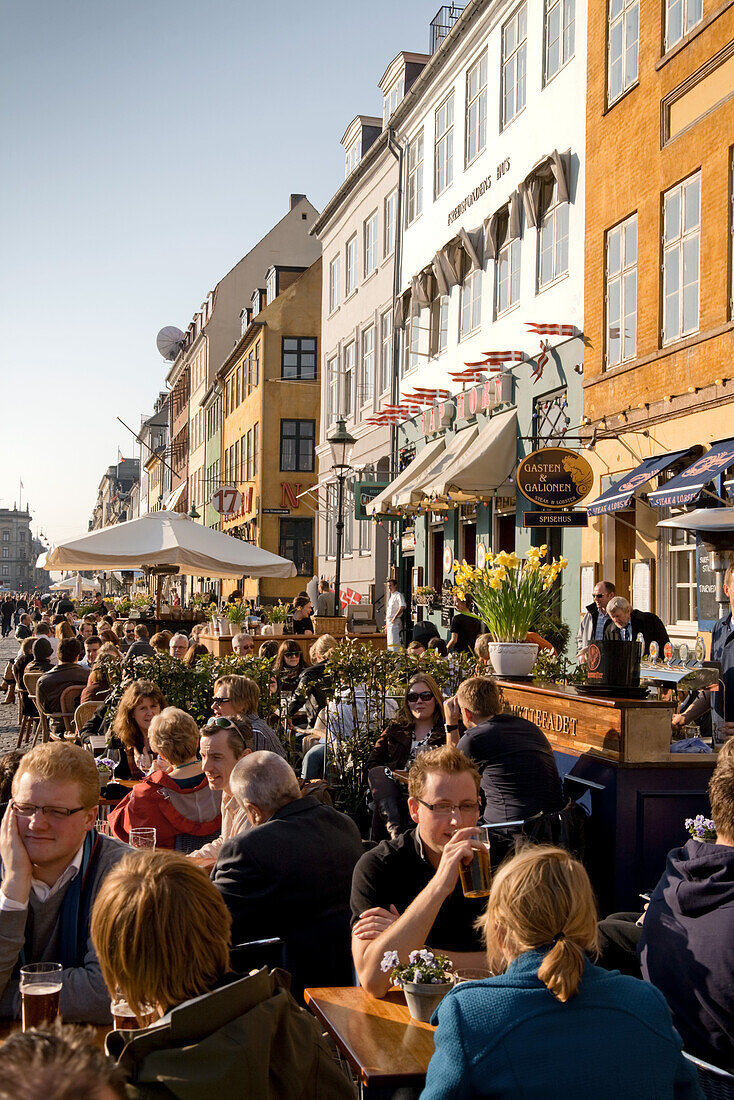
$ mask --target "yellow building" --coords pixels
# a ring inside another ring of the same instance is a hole
[[[734,135],[734,8],[711,0],[665,0],[655,7],[636,0],[589,0],[586,184],[584,410],[596,480],[582,554],[581,598],[588,603],[594,580],[607,579],[639,608],[658,612],[676,640],[688,640],[717,616],[716,603],[704,597],[712,587],[708,555],[692,534],[657,527],[658,522],[688,507],[718,504],[727,496],[734,446],[711,451],[712,444],[734,437],[734,284],[732,271]],[[689,483],[701,486],[694,494],[674,491],[673,478],[685,472]],[[694,462],[707,455],[697,480]]]
[[[308,493],[316,484],[315,446],[319,430],[320,385],[318,375],[322,267],[321,258],[307,269],[273,265],[265,275],[266,289],[256,291],[250,308],[243,310],[243,334],[218,374],[223,390],[222,455],[221,459],[222,485],[236,488],[243,496],[239,512],[223,516],[222,530],[295,562],[299,574],[291,579],[243,579],[242,583],[223,582],[223,596],[239,587],[247,599],[256,599],[266,604],[293,597],[304,588],[315,572],[315,495]]]

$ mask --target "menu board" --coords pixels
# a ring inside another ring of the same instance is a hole
[[[712,629],[713,624],[719,619],[719,606],[716,600],[716,574],[712,564],[712,551],[706,549],[699,536],[697,540],[697,552],[696,556],[697,570],[697,612],[699,627],[703,629]]]

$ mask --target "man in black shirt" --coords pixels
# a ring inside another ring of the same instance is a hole
[[[447,647],[449,651],[459,652],[473,652],[476,639],[480,634],[486,632],[485,624],[469,612],[469,607],[467,602],[455,595],[454,600],[455,613],[450,624],[450,638]]]
[[[539,811],[547,812],[561,809],[564,805],[560,779],[550,743],[540,728],[533,723],[513,715],[501,713],[501,700],[495,683],[489,677],[472,677],[461,684],[455,698],[446,701],[445,707],[447,730],[455,728],[460,710],[467,731],[458,742],[458,749],[469,757],[481,773],[481,786],[485,796],[484,821],[490,824],[527,819]]]
[[[459,878],[459,866],[472,860],[471,836],[477,832],[479,775],[468,759],[451,745],[420,753],[410,770],[408,809],[418,828],[393,840],[386,840],[362,856],[354,871],[351,897],[352,919],[352,955],[360,983],[372,996],[384,996],[390,987],[390,977],[380,967],[385,951],[396,950],[404,963],[411,951],[423,945],[449,956],[456,967],[486,966],[486,956],[473,923],[486,907],[485,898],[464,898]]]

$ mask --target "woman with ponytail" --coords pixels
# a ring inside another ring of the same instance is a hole
[[[565,851],[552,847],[529,846],[504,863],[495,873],[486,912],[477,922],[485,939],[491,978],[461,983],[448,993],[434,1014],[435,1048],[421,1100],[488,1098],[495,1100],[650,1100],[693,1100],[701,1097],[694,1072],[682,1057],[680,1039],[673,1029],[666,1002],[657,989],[645,982],[599,968],[591,961],[596,952],[596,908],[586,869]]]

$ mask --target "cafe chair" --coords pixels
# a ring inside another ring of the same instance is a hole
[[[684,1058],[696,1068],[700,1088],[706,1100],[734,1100],[734,1074],[704,1061],[683,1051]]]
[[[99,701],[89,701],[91,702],[80,703],[75,707],[73,722],[77,735],[82,739],[83,747],[88,748],[96,754],[96,749],[100,749],[105,747],[107,743],[107,737],[103,735],[89,735],[82,737],[82,733],[83,728],[90,719],[93,718],[99,705]],[[99,742],[98,746],[94,742]]]
[[[492,862],[495,866],[514,846],[516,850],[522,843],[549,844],[566,849],[576,858],[583,861],[586,845],[586,811],[573,799],[569,798],[562,810],[545,812],[541,811],[527,818],[511,821],[487,823],[487,828],[497,832],[493,840]]]
[[[282,939],[276,937],[246,942],[233,947],[231,951],[231,967],[236,973],[247,974],[252,970],[266,968],[270,970],[277,968],[285,969],[285,945]]]
[[[66,710],[62,709],[56,712],[47,712],[37,698],[36,703],[40,718],[40,726],[43,743],[66,740],[67,734],[74,734],[73,721],[75,704],[70,704],[70,709]],[[50,719],[61,719],[65,728],[62,733],[52,731],[49,723]],[[63,691],[61,696],[62,700],[65,695],[72,690],[76,691],[76,703],[81,693],[81,688],[68,688]]]
[[[23,683],[28,695],[33,701],[36,707],[37,713],[40,716],[40,710],[37,699],[37,684],[43,673],[39,672],[26,672],[23,677]],[[41,731],[41,726],[40,717],[33,717],[30,721],[30,725],[23,731],[27,743],[31,733],[33,733],[33,740],[30,747],[34,747]],[[20,737],[19,735],[18,747],[20,747]]]
[[[207,843],[209,843],[216,839],[220,834],[217,832],[210,835],[204,836],[197,836],[189,834],[179,834],[175,839],[174,846],[174,850],[183,854],[187,855],[197,850]]]

